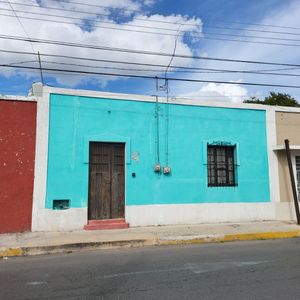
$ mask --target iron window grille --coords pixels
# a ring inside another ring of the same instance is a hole
[[[226,146],[212,145],[208,145],[207,153],[208,157],[208,187],[213,187],[236,186],[237,184],[235,176],[235,146]]]

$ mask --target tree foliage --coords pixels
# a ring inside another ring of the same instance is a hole
[[[265,105],[280,106],[299,107],[300,107],[300,104],[292,97],[289,94],[283,93],[270,92],[270,95],[264,98],[264,100],[262,100],[256,97],[252,97],[249,99],[242,101],[245,103],[260,104]]]

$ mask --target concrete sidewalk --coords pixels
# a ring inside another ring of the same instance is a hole
[[[271,239],[300,237],[300,227],[293,222],[264,221],[266,222],[233,223],[189,225],[146,227],[131,228],[127,229],[92,231],[54,232],[31,232],[15,234],[4,234],[0,235],[0,257],[15,256],[22,256],[42,254],[59,253],[78,251],[83,249],[87,250],[96,249],[104,249],[120,247],[134,247],[164,245],[186,244],[237,241]]]

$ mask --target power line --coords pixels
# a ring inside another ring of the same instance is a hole
[[[105,26],[99,25],[94,25],[99,23],[110,24],[117,26],[122,26],[138,28],[155,29],[160,30],[171,31],[175,31],[172,29],[158,27],[146,26],[140,25],[126,24],[125,23],[119,24],[113,22],[103,21],[91,20],[91,23],[93,23],[92,27],[108,29],[120,30],[136,32],[154,34],[176,36],[176,34],[173,34],[165,32],[144,31],[140,30],[133,30],[124,28],[112,27]],[[24,13],[29,14],[59,18],[82,21],[84,20],[83,18],[66,16],[62,16],[50,14],[40,13],[21,11],[23,10],[14,10],[20,13]],[[39,20],[43,20],[47,22],[54,22],[56,23],[59,21],[55,20],[45,19],[34,17],[19,16],[20,18],[41,21]],[[59,22],[65,24],[70,24],[80,26],[84,25],[82,23],[78,23],[62,21],[60,20]],[[6,9],[0,8],[0,11],[11,11],[10,9]],[[11,15],[1,14],[2,16],[11,17]],[[182,31],[183,34],[187,31]]]
[[[122,26],[138,28],[153,29],[175,32],[174,36],[177,36],[177,29],[159,27],[149,26],[134,24],[129,24],[121,23],[123,24],[118,24],[112,21],[96,20],[91,20],[93,27],[106,28],[106,27],[94,25],[99,23],[110,24]],[[235,28],[229,27],[209,26],[205,26],[205,28],[228,30],[234,30],[254,32],[267,33],[275,34],[296,35],[300,35],[300,33],[295,33],[275,31],[260,30],[250,29]],[[84,18],[70,16],[66,16],[54,14],[35,12],[20,10],[15,10],[15,12],[37,15],[41,16],[47,16],[51,17],[82,21]],[[236,36],[240,37],[261,38],[268,38],[266,37],[251,36],[247,36],[228,34],[221,34],[223,35]],[[217,33],[203,32],[198,30],[193,30],[193,33],[206,34],[219,34]],[[275,38],[279,40],[298,41],[300,40],[291,39]],[[0,8],[1,11],[11,11],[10,9]],[[197,24],[182,24],[179,26],[187,25],[191,26]],[[67,22],[67,24],[71,24],[82,25],[82,24],[71,23]],[[185,33],[187,31],[180,31],[181,33]],[[53,21],[52,19],[47,21]],[[56,22],[58,21],[53,20]],[[41,19],[36,19],[39,20]],[[173,24],[176,25],[178,24]]]
[[[172,81],[177,81],[195,83],[212,83],[221,84],[240,85],[259,86],[270,87],[287,88],[291,88],[300,89],[300,86],[296,85],[272,84],[264,83],[242,82],[222,81],[197,79],[168,77],[167,80]],[[77,74],[81,74],[101,76],[123,77],[130,78],[153,79],[165,80],[165,77],[161,77],[145,75],[128,74],[114,73],[96,72],[77,70],[60,69],[48,68],[43,68],[43,70],[47,71],[60,72],[64,72]],[[37,67],[24,66],[20,65],[21,66],[14,65],[14,66],[2,64],[0,67],[20,69],[39,70],[39,68]]]
[[[234,21],[218,20],[215,19],[210,21],[221,23],[231,24],[237,24],[253,26],[267,27],[271,27],[287,29],[300,30],[300,27],[285,26],[281,25],[267,24],[263,24],[247,22]]]
[[[11,3],[10,0],[7,0],[7,5],[8,3],[11,8],[10,12],[11,11],[12,11],[15,17],[19,23],[24,32],[28,39],[30,39],[29,35],[25,28],[25,27],[18,16]],[[33,51],[34,53],[35,51],[33,45],[31,42],[29,42]]]
[[[101,66],[94,66],[82,64],[67,63],[59,62],[55,62],[51,61],[43,60],[43,63],[50,64],[62,65],[71,66],[83,67],[87,68],[104,69],[108,69],[126,71],[146,72],[152,72],[163,73],[164,71],[165,70],[151,69],[141,69],[129,68],[121,67]],[[221,71],[207,71],[209,72],[201,71],[188,71],[180,70],[175,72],[192,73],[224,73]],[[297,76],[300,76],[300,74],[298,75],[294,74]],[[170,68],[174,68],[176,67],[172,67]]]
[[[93,12],[62,8],[54,7],[43,5],[44,6],[30,4],[26,3],[14,2],[11,1],[12,4],[17,5],[29,7],[33,7],[41,9],[47,9],[59,11],[73,12],[78,13],[91,15],[98,16],[111,16],[111,13],[107,14]],[[234,21],[219,20],[215,19],[216,20],[208,20],[207,22],[213,22],[229,24],[237,24],[253,26],[283,28],[296,30],[300,30],[300,28],[298,27],[285,26],[266,24],[250,23]],[[146,22],[162,23],[169,24],[186,26],[190,26],[191,24],[184,23],[180,22],[175,22],[160,20],[141,18],[135,17],[135,20],[140,20]],[[111,7],[77,2],[54,0],[51,1],[64,2],[71,4],[82,4],[83,6],[96,7],[100,7],[112,10],[116,8]],[[293,34],[300,35],[296,33],[278,32],[271,32],[274,33]],[[234,28],[219,27],[219,29],[223,29],[238,30]],[[240,29],[247,31],[258,31],[253,29]],[[128,9],[122,8],[121,11],[133,11]],[[7,3],[3,0],[0,0],[0,3]],[[208,27],[213,28],[212,25]],[[141,11],[135,11],[139,13]],[[265,32],[262,29],[261,32]]]
[[[286,44],[282,43],[266,42],[257,41],[249,40],[241,40],[225,38],[213,38],[205,36],[201,38],[210,40],[225,41],[236,42],[245,43],[260,44],[276,46],[282,46],[299,47],[300,45],[300,44]]]
[[[257,38],[264,39],[275,40],[290,41],[294,41],[299,42],[300,40],[298,39],[288,39],[284,38],[268,37],[263,37],[248,35],[231,34],[223,33],[217,33],[207,32],[203,32],[203,34],[208,35],[226,36],[234,37],[251,38]]]
[[[281,25],[267,24],[263,24],[247,22],[234,21],[230,21],[214,19],[211,19],[207,21],[210,22],[215,22],[229,24],[237,24],[253,26],[268,27],[281,28],[297,30],[300,30],[300,27],[285,26]],[[64,0],[51,0],[58,3],[62,2],[70,4],[74,4],[81,5],[87,7],[97,7],[112,10],[116,9],[119,10],[131,12],[141,13],[141,11],[122,8],[117,8],[95,4],[91,4],[87,3]],[[30,6],[44,8],[70,11],[74,12],[74,10],[70,10],[61,8],[55,8],[47,6],[43,6],[28,4],[26,4],[18,2],[10,2],[13,4],[26,6]],[[139,19],[143,21],[155,22],[171,24],[176,24],[178,25],[182,23],[177,23],[166,21],[161,20],[157,20]],[[91,12],[86,12],[75,11],[75,12],[88,14]],[[0,3],[5,3],[5,1],[0,1]],[[111,14],[107,14],[106,16],[110,15]],[[181,25],[185,25],[184,23]]]
[[[241,73],[261,75],[283,76],[300,77],[300,74],[280,73],[271,73],[268,69],[266,73],[264,70],[234,70],[222,69],[208,68],[194,67],[174,66],[174,65],[170,68],[174,69],[173,72],[192,73],[202,74],[207,73],[219,74],[224,73]],[[148,72],[152,72],[163,73],[163,69],[141,69],[120,67],[102,66],[89,65],[83,64],[53,61],[43,60],[42,62],[47,64],[51,64],[72,66],[89,68],[102,69],[107,69],[127,71]],[[87,60],[98,61],[106,63],[122,64],[129,65],[136,65],[141,66],[166,68],[168,65],[158,64],[152,64],[140,63],[125,61],[119,61],[95,59],[82,58],[70,56],[66,56],[50,54],[44,54],[40,53],[40,56],[60,58],[76,59],[81,60]],[[19,54],[24,54],[35,55],[29,52],[8,51],[0,49],[0,52],[5,52]],[[22,63],[30,63],[36,61],[26,61]]]
[[[267,75],[290,76],[299,76],[299,74],[279,73],[270,73],[271,71],[292,70],[299,69],[299,67],[288,68],[278,69],[270,69],[264,70],[266,69],[254,70],[234,70],[222,69],[208,68],[196,67],[180,66],[174,65],[170,68],[176,69],[180,69],[175,71],[177,72],[180,70],[189,70],[185,72],[191,72],[191,74],[193,70],[203,71],[210,71],[213,73],[246,73],[262,75]],[[48,57],[69,59],[76,60],[80,60],[96,62],[107,63],[120,64],[140,66],[146,67],[155,67],[166,68],[168,65],[160,64],[143,63],[128,61],[112,60],[91,58],[72,56],[53,54],[46,54],[40,53],[40,56]],[[103,67],[92,66],[83,64],[79,64],[56,62],[43,60],[43,62],[48,63],[67,65],[83,67],[101,68]],[[34,53],[21,51],[16,51],[6,50],[0,49],[0,52],[12,54],[31,55],[35,55]],[[130,70],[143,71],[151,71],[148,69],[133,69],[117,68],[113,68],[116,69]],[[162,70],[150,70],[154,72],[158,72]],[[112,69],[112,67],[107,67]],[[197,71],[193,73],[198,73]],[[209,72],[202,72],[207,73]]]
[[[11,9],[13,12],[13,13],[17,19],[24,32],[28,39],[30,39],[29,35],[25,28],[25,27],[18,16],[11,3],[10,4],[10,0],[7,0],[7,2],[11,8]],[[41,80],[44,85],[43,73],[42,75],[42,70],[40,67],[40,70]],[[32,42],[29,42],[33,51],[34,53],[35,51],[35,50],[33,46]],[[39,55],[38,57],[36,57],[38,62],[39,62],[40,66],[41,64]]]
[[[160,31],[154,32],[156,31],[147,31],[130,29],[122,28],[115,27],[101,26],[94,25],[94,27],[98,27],[103,29],[114,30],[131,32],[147,34],[151,34],[169,36],[176,36],[175,34],[159,32]],[[19,18],[31,20],[47,22],[54,23],[58,24],[58,21],[41,18],[31,17],[19,16]],[[82,24],[71,22],[63,21],[59,21],[59,23],[66,24],[75,25],[80,27],[84,25]],[[13,17],[14,16],[0,13],[1,16],[9,17]]]
[[[300,44],[291,44],[281,43],[267,42],[248,40],[241,40],[225,38],[213,38],[206,36],[201,36],[202,39],[214,40],[221,41],[240,42],[247,43],[262,44],[266,45],[279,46],[300,47]],[[104,29],[115,30],[125,31],[134,32],[146,34],[152,34],[170,36],[176,36],[173,34],[164,33],[158,32],[154,32],[135,30],[120,28],[102,27],[100,27]],[[24,17],[20,16],[20,18],[28,19],[33,20],[39,20],[39,21],[57,23],[57,21],[39,18]],[[82,24],[78,24],[71,22],[60,21],[60,23],[64,23],[78,26],[82,26]],[[0,16],[10,17],[14,17],[13,16],[4,14],[0,14]],[[268,39],[277,39],[275,38],[271,38],[271,37]]]
[[[112,21],[98,20],[91,20],[92,23],[102,23],[109,24],[126,26],[130,27],[141,28],[163,30],[174,32],[176,32],[178,31],[170,28],[157,27],[142,25],[134,24],[136,25],[131,24],[127,24],[123,23],[119,24]],[[47,16],[51,17],[68,19],[75,20],[79,20],[81,21],[85,19],[81,17],[66,16],[54,14],[44,13],[37,12],[33,12],[21,10],[14,10],[17,12],[21,13],[37,15],[42,16]],[[1,11],[11,11],[11,9],[0,8]],[[98,27],[102,28],[102,26],[97,26],[93,25],[94,27]],[[188,25],[192,25],[194,24],[190,24]]]
[[[11,4],[29,7],[44,8],[52,10],[61,11],[71,12],[76,13],[89,15],[98,16],[111,16],[111,14],[107,14],[92,12],[87,12],[71,9],[60,8],[43,5],[44,6],[29,4],[17,2],[11,2]],[[147,22],[161,23],[168,24],[178,24],[176,25],[183,24],[187,24],[185,23],[176,23],[168,21],[158,20],[151,20],[144,18],[139,18],[135,17],[135,20],[139,20]],[[6,3],[5,1],[1,0],[0,1],[0,3]]]
[[[206,68],[198,68],[201,70],[197,71],[189,70],[173,70],[173,72],[189,73],[204,74],[211,73],[215,74],[230,73],[235,73],[263,75],[279,76],[283,76],[300,77],[300,74],[275,73],[263,72],[259,71],[233,70]],[[165,70],[153,69],[140,69],[115,67],[101,66],[94,66],[82,64],[66,63],[60,62],[56,62],[44,60],[42,62],[44,63],[62,65],[73,66],[89,68],[104,69],[120,70],[125,71],[149,72],[151,72],[163,73],[164,71]],[[177,67],[175,66],[171,66],[172,69],[177,69]],[[187,67],[182,67],[182,69],[184,69]],[[161,67],[167,67],[162,65]]]
[[[194,30],[190,30],[191,34],[194,38],[198,32],[199,34],[198,38],[213,39],[206,36],[225,36],[234,37],[255,39],[272,40],[279,41],[296,42],[300,42],[300,40],[298,39],[283,38],[264,36],[244,35],[236,34],[209,32],[205,32]],[[182,36],[189,31],[180,31],[179,33],[175,30],[178,33],[174,34],[165,32],[157,31],[147,31],[141,30],[131,29],[120,27],[112,27],[93,24],[92,27],[107,29],[112,30],[124,31],[140,33],[147,34],[151,34],[169,36]],[[228,41],[239,42],[268,44],[273,45],[298,47],[300,44],[271,43],[263,41],[257,42],[259,41],[246,40],[235,40],[225,39]],[[53,17],[58,18],[78,20],[82,21],[82,18],[61,16],[57,15],[40,13],[30,12],[19,10],[14,10],[17,12],[29,14],[41,15]],[[34,17],[19,16],[19,18],[27,19],[31,20],[49,22],[57,24],[57,20],[52,20]],[[112,22],[100,21],[102,23],[107,23],[112,24],[116,26],[123,26],[147,28],[151,28],[151,27],[147,26],[127,24],[117,24]],[[78,23],[63,21],[59,21],[60,23],[65,24],[75,25],[80,27],[84,25],[82,23]],[[173,29],[169,29],[157,27],[152,27],[153,29],[174,31]],[[6,9],[0,8],[0,11],[11,11],[10,9]],[[14,17],[6,14],[0,14],[1,15],[7,17]],[[98,23],[98,21],[92,21],[92,23]],[[220,40],[225,40],[224,38]]]
[[[7,65],[9,65],[13,66],[14,65],[20,64],[24,64],[36,62],[36,60],[30,60],[28,61],[29,60],[25,61],[12,62]]]
[[[269,33],[274,34],[278,34],[291,35],[300,36],[300,33],[295,33],[283,31],[279,31],[267,30],[257,29],[241,28],[218,26],[214,26],[206,25],[206,24],[202,26],[205,28],[215,29],[228,30],[241,31],[252,32]]]
[[[300,30],[300,28],[298,27],[285,26],[279,25],[263,24],[244,22],[232,21],[228,21],[212,20],[215,22],[228,23],[241,24],[253,26],[273,27],[278,28],[284,28],[291,29]],[[84,5],[82,6],[96,7],[108,9],[110,9],[110,7],[92,4],[88,4],[80,2],[71,1],[63,0],[53,0],[51,1],[58,2],[63,2],[71,4]],[[140,13],[140,11],[139,10],[135,10],[127,9],[122,8],[122,11],[128,11]]]
[[[99,46],[95,45],[67,42],[53,40],[39,39],[30,39],[23,37],[7,35],[0,35],[0,39],[5,39],[19,41],[29,41],[36,43],[57,45],[71,47],[85,48],[88,49],[99,50],[115,52],[119,52],[144,55],[148,55],[169,57],[173,55],[169,53],[150,51],[130,49],[126,48],[120,48],[105,46]],[[271,65],[283,66],[294,67],[300,67],[300,64],[282,63],[261,61],[245,60],[222,58],[207,57],[187,55],[179,54],[175,54],[174,57],[186,59],[193,59],[215,61],[229,62],[240,63],[254,64]]]
[[[118,9],[124,11],[140,13],[142,11],[138,10],[135,10],[126,8],[117,8],[105,6],[97,4],[84,3],[80,2],[64,0],[51,0],[51,1],[60,3],[61,2],[65,3],[72,4],[80,5],[88,7],[95,7],[107,9]]]

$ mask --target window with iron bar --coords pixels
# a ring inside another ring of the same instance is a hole
[[[207,152],[208,160],[207,158],[208,164],[208,187],[236,186],[237,185],[235,173],[235,146],[208,145]]]

